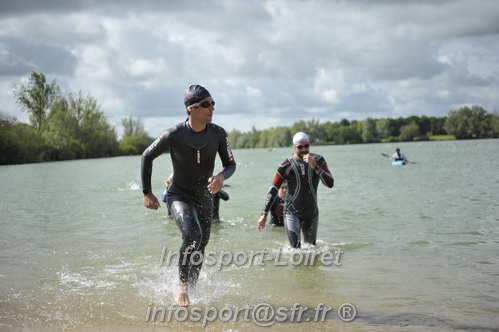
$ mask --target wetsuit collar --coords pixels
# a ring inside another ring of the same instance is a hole
[[[187,118],[186,124],[187,128],[193,132],[198,133],[200,133],[207,130],[208,124],[206,124],[204,128],[202,130],[198,131],[194,130],[191,126],[188,119]]]

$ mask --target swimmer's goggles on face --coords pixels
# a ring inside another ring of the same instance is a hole
[[[306,144],[302,145],[297,145],[296,148],[299,149],[305,148],[309,148],[310,145],[309,144]]]
[[[196,103],[189,106],[190,107],[200,107],[198,106],[205,108],[209,108],[211,106],[215,106],[215,101],[210,101],[212,102],[206,101],[205,101],[201,103]]]

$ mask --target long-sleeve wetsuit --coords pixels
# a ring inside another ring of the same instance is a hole
[[[270,208],[270,213],[271,217],[270,224],[276,226],[284,226],[284,207],[285,201],[280,198],[278,194],[275,198],[274,202]]]
[[[235,172],[236,164],[229,146],[227,134],[223,128],[210,122],[202,132],[194,132],[186,121],[167,130],[154,141],[142,154],[142,167],[141,171],[143,188],[151,189],[151,179],[153,160],[169,149],[173,167],[173,179],[167,194],[167,203],[176,222],[182,234],[183,243],[180,249],[179,270],[180,281],[192,284],[196,282],[202,265],[199,254],[204,255],[204,250],[209,240],[213,214],[213,195],[208,192],[208,179],[213,176],[216,154],[220,156],[223,167],[222,174],[226,180]]]
[[[319,215],[317,200],[317,190],[319,181],[331,189],[334,185],[334,179],[328,168],[326,161],[321,155],[311,153],[309,154],[315,157],[316,167],[320,169],[319,174],[307,163],[299,159],[294,155],[285,159],[279,166],[275,176],[271,187],[268,192],[262,213],[267,215],[278,194],[279,189],[284,180],[287,180],[289,188],[284,208],[284,216],[286,229],[291,246],[296,248],[300,247],[300,229],[302,229],[305,242],[315,245],[316,241]]]
[[[222,200],[227,201],[230,199],[229,195],[225,191],[221,190],[219,192],[213,195],[213,220],[215,223],[220,222],[219,212],[220,206],[220,199],[224,199]]]

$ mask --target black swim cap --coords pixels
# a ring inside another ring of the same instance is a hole
[[[186,91],[184,97],[184,103],[186,108],[187,108],[191,105],[196,103],[206,98],[211,97],[210,93],[203,87],[199,85],[191,85]]]

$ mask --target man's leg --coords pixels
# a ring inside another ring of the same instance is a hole
[[[319,215],[317,211],[309,220],[305,220],[302,224],[302,228],[303,232],[304,242],[309,244],[316,245],[317,232],[318,228]]]
[[[190,271],[192,267],[191,261],[196,262],[194,255],[199,248],[202,241],[202,230],[198,220],[198,216],[193,202],[173,195],[172,197],[168,197],[167,204],[169,204],[172,215],[176,222],[181,232],[183,241],[180,248],[179,265],[179,289],[176,300],[178,305],[184,307],[188,306],[190,303],[188,296],[189,279]]]
[[[197,264],[192,265],[189,273],[188,282],[191,287],[196,285],[203,264],[203,260],[205,252],[205,248],[209,241],[212,222],[213,220],[213,203],[214,202],[210,201],[202,205],[196,205],[199,218],[199,224],[201,228],[202,235],[201,242],[196,253],[194,254],[193,261]]]
[[[285,224],[288,237],[290,244],[293,248],[300,248],[301,243],[300,242],[300,220],[297,216],[287,213],[285,213],[284,218],[284,224]]]

